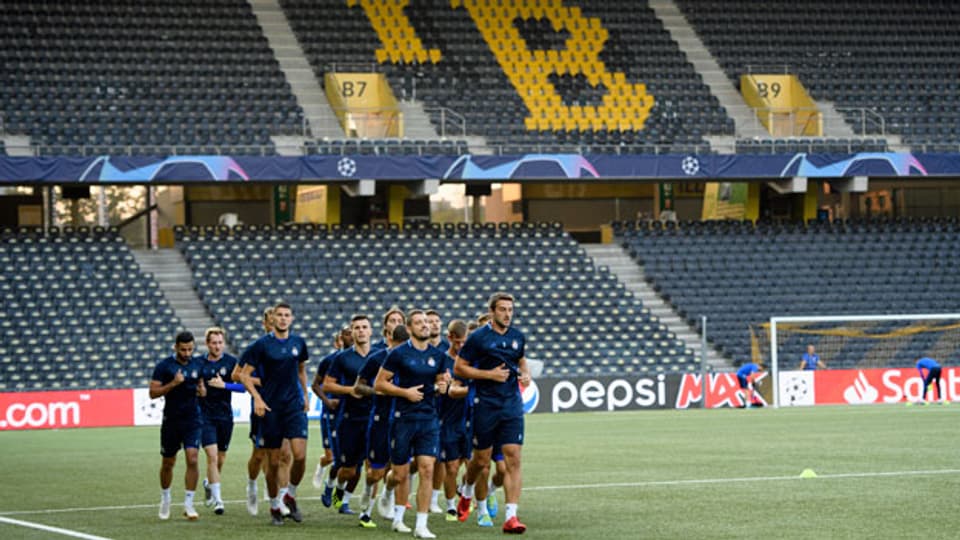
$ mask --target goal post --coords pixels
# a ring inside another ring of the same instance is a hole
[[[871,367],[912,366],[915,359],[921,356],[929,356],[942,360],[953,360],[960,351],[960,313],[933,314],[849,315],[829,316],[774,316],[766,323],[750,325],[752,360],[768,363],[773,383],[773,406],[780,407],[779,373],[782,366],[792,366],[794,361],[798,363],[807,343],[813,344],[829,368],[840,367],[853,369]]]

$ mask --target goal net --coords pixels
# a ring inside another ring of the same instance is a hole
[[[912,367],[919,357],[926,356],[936,359],[942,363],[953,363],[960,353],[960,314],[947,314],[877,315],[843,316],[774,317],[765,323],[750,325],[752,361],[768,364],[775,382],[779,370],[795,370],[800,368],[801,358],[809,345],[813,345],[816,352],[828,368],[837,369],[900,367]],[[779,405],[775,394],[774,404]]]

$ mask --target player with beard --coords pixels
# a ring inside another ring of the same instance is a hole
[[[193,357],[194,339],[192,333],[184,331],[175,337],[174,354],[160,361],[154,369],[149,386],[150,399],[165,398],[161,431],[161,451],[162,461],[160,470],[161,500],[159,515],[160,520],[169,520],[171,500],[170,490],[177,453],[183,448],[186,462],[185,483],[184,516],[189,520],[196,520],[199,516],[194,508],[193,501],[199,476],[198,457],[201,438],[202,418],[198,399],[207,393],[201,376],[202,368],[201,359]]]
[[[282,525],[284,514],[282,507],[288,507],[290,517],[299,522],[303,519],[296,502],[296,491],[305,471],[306,447],[308,433],[306,412],[309,408],[307,386],[306,363],[309,357],[305,340],[290,331],[294,318],[290,304],[280,302],[273,309],[273,332],[257,340],[244,354],[247,360],[241,371],[241,377],[248,392],[254,397],[254,413],[261,418],[257,440],[258,445],[268,449],[269,465],[266,477],[268,492],[271,499],[271,517],[273,525]],[[284,488],[278,481],[282,443],[284,439],[289,439],[293,459],[290,472],[289,484]],[[250,378],[254,369],[258,371],[261,385],[259,391]]]
[[[485,525],[483,515],[489,515],[486,498],[486,478],[480,478],[481,473],[489,465],[495,445],[501,446],[505,463],[504,485],[506,504],[503,533],[521,534],[527,529],[516,516],[522,488],[521,453],[524,435],[524,422],[522,400],[519,387],[530,385],[531,378],[525,357],[525,338],[522,332],[511,326],[514,310],[514,297],[508,293],[496,292],[489,299],[490,322],[470,334],[456,359],[454,371],[456,376],[473,380],[475,391],[473,423],[473,454],[467,468],[462,496],[458,508],[459,519],[464,522],[469,515],[471,499],[476,496],[480,525]]]
[[[411,532],[403,522],[405,505],[400,503],[408,499],[410,488],[410,465],[412,456],[420,477],[416,499],[417,516],[413,534],[415,538],[433,538],[437,537],[427,528],[428,510],[431,493],[433,468],[439,449],[439,424],[435,402],[435,395],[447,393],[450,376],[443,368],[445,353],[429,344],[430,330],[425,313],[421,310],[411,310],[405,320],[411,339],[390,351],[376,378],[375,388],[377,392],[395,398],[393,421],[390,430],[390,457],[393,472],[388,480],[388,489],[395,490],[395,503],[392,529],[397,532]]]

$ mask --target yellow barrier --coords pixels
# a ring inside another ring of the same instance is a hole
[[[779,137],[790,136],[823,136],[823,124],[822,115],[802,84],[795,75],[783,74],[748,74],[741,76],[741,92],[747,104],[754,109],[760,122],[771,135]]]
[[[384,74],[380,73],[352,73],[330,72],[325,74],[325,91],[331,105],[347,136],[379,138],[386,137],[403,137],[403,118],[395,98]]]

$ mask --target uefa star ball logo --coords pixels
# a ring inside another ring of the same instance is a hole
[[[700,165],[699,161],[696,157],[692,156],[686,156],[682,161],[681,167],[683,171],[686,175],[691,176],[696,175],[700,170]]]
[[[348,157],[343,157],[338,161],[337,165],[337,169],[340,175],[346,177],[351,177],[355,175],[357,170],[356,162],[352,159]]]

